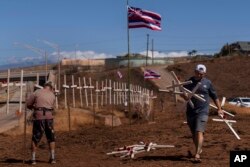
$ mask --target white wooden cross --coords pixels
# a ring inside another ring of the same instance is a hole
[[[226,124],[233,133],[238,140],[240,140],[241,139],[234,129],[233,130],[232,123],[236,123],[236,121],[234,120],[229,120],[225,118],[221,115],[219,115],[221,119],[213,119],[213,121],[221,122],[225,122]],[[226,98],[224,96],[221,103],[221,106],[224,106]]]
[[[65,108],[67,108],[67,89],[71,88],[69,87],[71,86],[67,85],[66,79],[66,75],[64,75],[64,83],[62,87],[64,88],[64,96],[65,104]]]
[[[159,91],[170,93],[173,93],[175,101],[176,101],[177,97],[176,96],[177,94],[181,95],[185,93],[186,92],[184,87],[182,86],[185,85],[193,83],[191,82],[193,81],[189,81],[181,82],[173,71],[171,71],[171,73],[174,79],[172,83],[172,85],[168,86],[166,86],[166,89],[159,89]],[[194,105],[192,101],[191,102],[191,97],[194,92],[199,88],[196,88],[195,86],[195,90],[192,94],[192,92],[189,93],[190,95],[188,100],[187,101],[190,105],[193,109],[194,107]],[[178,87],[180,91],[178,91],[177,92],[176,87]],[[174,90],[171,90],[172,89]]]
[[[116,105],[117,100],[116,99],[117,91],[116,86],[116,82],[113,82],[113,104]]]
[[[196,94],[192,94],[194,95],[192,96],[198,100],[203,101],[201,102],[206,102],[206,100],[202,97]],[[224,110],[222,110],[224,113],[233,117],[234,117],[234,115]],[[216,109],[218,108],[214,105],[210,103],[209,106],[215,109]],[[189,90],[185,88],[184,89],[186,92],[191,94],[192,92]]]
[[[101,86],[101,91],[100,89],[101,93],[101,106],[105,105],[104,104],[104,92],[105,90],[104,85],[104,81],[100,82],[102,83]]]
[[[39,73],[37,73],[37,78],[35,86],[36,88],[40,89],[44,88],[40,85],[39,84]]]
[[[148,152],[152,150],[154,150],[158,148],[173,148],[176,146],[172,145],[159,145],[155,143],[151,142],[146,144],[143,142],[141,142],[138,144],[128,146],[124,146],[119,148],[114,151],[107,153],[107,155],[120,155],[120,158],[127,158],[125,157],[131,158],[131,159],[135,157],[135,155],[143,152]]]
[[[238,134],[236,132],[232,127],[231,123],[233,123],[236,121],[230,120],[225,119],[222,115],[219,115],[221,119],[219,121],[222,122],[222,121],[225,122],[230,129],[239,141],[240,139],[240,138]],[[193,98],[194,97],[199,100],[205,102],[206,100],[200,96],[196,94],[193,94]],[[230,116],[234,117],[234,115],[222,109],[222,110],[224,113],[225,114],[230,115]],[[219,109],[216,106],[210,103],[209,106],[215,109]],[[222,107],[225,103],[225,98],[223,98],[222,103]],[[189,93],[193,93],[190,90],[186,89],[184,90],[188,92]],[[215,119],[214,121],[218,121],[218,120],[219,119]]]
[[[109,105],[113,104],[112,103],[112,84],[110,79],[109,82],[109,87],[107,88],[109,91]]]
[[[185,82],[181,82],[173,71],[171,71],[171,73],[176,83],[177,83],[176,86],[178,86],[180,91],[185,92],[184,89],[183,85],[190,84],[190,81]],[[190,98],[188,101],[188,102],[193,109],[194,107],[194,105],[192,101],[191,100]],[[174,86],[176,85],[171,85]],[[192,84],[192,81],[191,82]],[[197,91],[197,88],[196,89]]]
[[[96,108],[98,108],[99,103],[98,105],[99,101],[98,98],[99,100],[99,95],[98,95],[100,91],[98,84],[98,81],[96,81],[96,91],[95,89],[96,95]]]
[[[79,86],[76,88],[79,89],[80,100],[80,104],[81,108],[83,107],[82,94],[82,90],[83,88],[81,84],[81,80],[79,76],[78,78]]]
[[[72,74],[72,85],[69,87],[72,88],[73,102],[73,106],[75,109],[75,88],[77,88],[77,85],[74,84],[74,77]]]
[[[20,83],[19,87],[20,85],[20,95],[19,108],[19,113],[23,112],[22,111],[22,100],[23,96],[22,98],[23,94],[23,86],[25,86],[25,84],[23,82],[23,70],[21,70]]]
[[[122,83],[122,91],[121,89],[122,95],[122,104],[124,104],[126,99],[126,93],[125,95],[126,91],[125,93],[126,85],[126,83]]]
[[[55,90],[54,90],[56,101],[56,109],[58,109],[58,96],[60,92],[61,91],[57,90],[57,85],[55,83]]]
[[[106,78],[105,83],[105,88],[104,86],[105,92],[105,103],[107,106],[108,102],[108,90],[107,92],[108,82]]]
[[[117,82],[117,98],[118,104],[122,104],[122,92],[121,83]]]
[[[88,108],[88,96],[87,89],[90,87],[87,86],[85,77],[83,77],[84,87],[83,86],[85,94],[86,105]]]
[[[90,94],[91,100],[90,98],[91,102],[91,106],[93,107],[94,106],[93,99],[92,89],[94,89],[94,87],[91,82],[91,78],[89,78],[89,87],[88,87],[90,90]]]

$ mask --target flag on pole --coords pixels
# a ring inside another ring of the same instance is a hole
[[[120,79],[123,77],[122,73],[119,71],[117,71],[117,73]]]
[[[144,71],[144,79],[161,79],[161,75],[157,73],[154,71],[147,69]]]
[[[148,28],[152,30],[156,30],[160,31],[161,29],[161,15],[157,13],[150,11],[144,10],[139,8],[128,6],[128,28]]]

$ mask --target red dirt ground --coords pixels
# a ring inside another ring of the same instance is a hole
[[[237,113],[235,118],[238,122],[233,126],[242,139],[238,141],[224,123],[213,122],[210,118],[216,118],[216,115],[211,115],[208,123],[203,150],[201,164],[194,164],[187,151],[194,152],[191,136],[187,125],[183,123],[185,120],[184,106],[180,102],[176,107],[169,95],[164,95],[164,110],[160,113],[160,102],[156,99],[155,106],[154,122],[148,122],[140,120],[134,120],[130,126],[127,119],[123,118],[124,125],[112,128],[99,125],[81,125],[77,130],[67,131],[57,131],[56,148],[56,153],[57,163],[52,166],[69,167],[146,167],[159,167],[172,166],[176,167],[191,166],[229,166],[230,150],[250,150],[250,125],[249,127],[250,115],[247,109],[243,112],[233,111]],[[208,69],[208,76],[213,82],[220,97],[224,95],[227,97],[236,96],[249,96],[250,91],[248,86],[250,70],[249,67],[250,57],[243,58],[234,57],[232,58],[216,59],[204,62]],[[30,157],[29,146],[31,135],[27,136],[27,143],[25,155],[26,162],[23,164],[24,153],[23,146],[23,135],[0,134],[0,166],[28,166],[28,161]],[[119,157],[107,156],[106,153],[111,151],[115,148],[127,145],[136,144],[141,141],[148,142],[154,142],[160,144],[174,144],[175,148],[158,149],[153,151],[137,154],[134,159],[120,159]],[[183,80],[188,78],[192,74],[195,63],[181,64],[173,67],[169,67],[170,70],[174,70]],[[47,163],[48,159],[48,148],[44,139],[39,146],[37,157],[38,162],[36,166],[46,167],[51,165]],[[157,96],[163,96],[162,93]],[[149,83],[147,86],[152,87]]]

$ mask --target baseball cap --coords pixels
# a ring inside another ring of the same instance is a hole
[[[45,88],[47,86],[51,88],[52,90],[54,88],[53,83],[50,81],[49,81],[45,83],[44,86]]]
[[[195,69],[197,71],[201,73],[206,73],[206,66],[202,64],[198,64]]]

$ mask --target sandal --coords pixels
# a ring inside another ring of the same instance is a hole
[[[196,154],[194,158],[194,163],[201,163],[201,159],[199,154]]]

